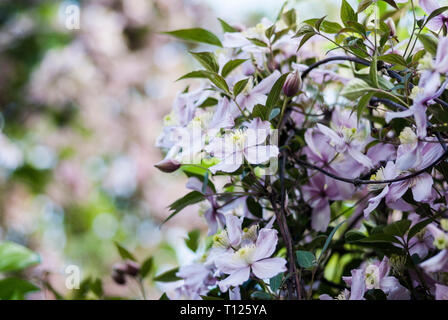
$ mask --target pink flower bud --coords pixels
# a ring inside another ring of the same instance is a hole
[[[126,260],[125,266],[126,274],[127,274],[133,277],[137,276],[140,271],[140,267],[139,266],[136,262],[128,260],[127,262]]]
[[[297,70],[292,73],[290,73],[287,77],[283,87],[283,93],[288,97],[292,97],[299,93],[302,83],[301,78],[299,75]]]
[[[390,35],[391,37],[395,37],[396,35],[396,27],[395,23],[393,19],[389,17],[385,21],[386,25],[388,26],[390,31]]]
[[[163,172],[170,173],[176,171],[182,165],[177,160],[171,159],[164,159],[155,165],[156,168]]]

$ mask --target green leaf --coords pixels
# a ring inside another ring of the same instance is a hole
[[[343,21],[344,25],[348,26],[347,23],[348,21],[352,21],[357,22],[358,18],[357,15],[354,10],[349,3],[345,0],[342,1],[341,11],[340,16],[341,14],[341,20]]]
[[[426,51],[435,56],[437,52],[438,42],[434,37],[424,34],[420,34],[418,37],[418,38],[423,45]]]
[[[436,216],[423,220],[416,224],[409,230],[407,239],[409,240],[413,237],[418,233],[423,230],[426,226],[433,222],[438,216],[437,214]]]
[[[331,34],[335,34],[339,33],[342,28],[342,26],[335,22],[332,22],[324,20],[326,18],[324,17],[320,19],[310,19],[303,22],[315,27],[316,30]]]
[[[231,33],[238,32],[238,30],[233,27],[225,21],[222,19],[218,18],[219,21],[221,25],[223,32],[227,32]]]
[[[0,279],[0,300],[24,300],[27,293],[41,290],[37,286],[25,280],[18,278],[11,277],[11,278]]]
[[[280,288],[282,284],[283,278],[283,273],[280,273],[270,279],[269,281],[270,289],[274,292],[278,291]]]
[[[357,13],[363,12],[365,10],[373,3],[373,0],[362,0],[359,5],[358,8]]]
[[[306,42],[314,36],[317,34],[313,31],[313,33],[308,33],[303,36],[303,38],[302,38],[297,50],[298,52],[302,47],[302,46],[306,44]]]
[[[378,61],[379,60],[395,65],[407,66],[407,64],[403,57],[401,55],[395,54],[388,54],[378,57]]]
[[[402,220],[395,222],[386,226],[383,230],[384,233],[389,235],[401,237],[405,235],[405,234],[409,229],[411,222],[410,220]]]
[[[290,9],[290,10],[286,12],[282,15],[283,19],[283,20],[288,27],[292,27],[296,25],[296,18],[297,20],[296,14],[296,10],[294,9]]]
[[[194,78],[205,78],[210,80],[217,87],[222,90],[229,94],[230,94],[228,86],[224,78],[218,74],[214,72],[204,70],[200,70],[198,71],[194,71],[187,74],[179,78],[177,81],[185,79]]]
[[[366,94],[371,88],[366,82],[360,79],[354,78],[356,79],[351,80],[344,88],[341,93],[343,96],[350,100],[354,100]]]
[[[170,211],[174,211],[173,212],[168,218],[164,220],[163,224],[165,223],[175,216],[175,215],[188,206],[200,202],[204,200],[204,195],[201,193],[196,191],[192,191],[180,199],[179,199],[172,203],[169,207]]]
[[[233,93],[235,97],[239,95],[246,87],[249,80],[249,78],[248,78],[241,80],[236,83],[233,88]]]
[[[175,37],[183,40],[197,42],[205,43],[217,46],[222,47],[222,44],[218,37],[211,32],[207,30],[200,28],[194,28],[190,29],[182,29],[173,31],[165,32],[164,33]]]
[[[268,119],[270,121],[276,117],[280,114],[280,108],[274,108],[271,112]]]
[[[387,234],[379,233],[378,234],[374,234],[366,238],[362,239],[356,242],[365,243],[393,243],[391,242],[400,243],[395,237]]]
[[[152,269],[153,269],[154,261],[153,257],[148,257],[142,264],[140,268],[140,275],[142,279],[144,278],[151,273]]]
[[[0,272],[18,271],[37,264],[40,263],[40,259],[39,255],[25,247],[21,245],[11,242],[2,242],[0,245]]]
[[[224,78],[228,76],[231,72],[247,60],[248,59],[234,59],[236,60],[231,60],[225,64],[222,70],[221,74]]]
[[[262,47],[268,47],[268,45],[263,41],[256,38],[246,38],[250,41],[257,46]]]
[[[189,232],[188,235],[188,239],[185,240],[185,242],[188,248],[194,252],[196,251],[199,245],[200,234],[200,230],[196,229],[194,230]]]
[[[361,232],[357,230],[349,230],[345,235],[345,241],[348,243],[355,242],[363,239],[367,237]]]
[[[269,94],[266,102],[267,114],[269,115],[274,107],[278,101],[285,81],[289,73],[285,73],[277,79],[277,80],[274,84]]]
[[[122,246],[116,242],[115,241],[115,245],[120,256],[120,257],[124,260],[128,259],[133,261],[137,261],[135,257],[126,249]]]
[[[298,250],[296,253],[297,262],[299,265],[301,267],[306,269],[311,268],[317,265],[316,259],[314,254],[313,253],[308,251],[304,251]]]
[[[167,293],[163,293],[161,297],[160,296],[159,300],[170,300],[166,294]]]
[[[294,37],[298,37],[302,36],[306,34],[312,33],[314,36],[315,32],[315,31],[313,27],[307,24],[305,24],[300,28],[294,36]]]
[[[369,93],[365,95],[359,100],[357,108],[357,123],[359,124],[362,114],[369,104],[370,100],[372,99],[373,93]]]
[[[394,0],[381,0],[387,3],[396,9],[398,9],[398,7]]]
[[[210,52],[190,52],[197,61],[204,67],[209,71],[217,73],[219,70],[219,66],[216,60],[216,58],[214,54]]]
[[[99,298],[103,296],[103,288],[102,281],[100,278],[96,278],[96,279],[91,281],[90,288],[93,293]]]
[[[251,294],[251,297],[257,300],[270,300],[272,299],[271,295],[263,291],[256,291]]]
[[[321,252],[319,256],[319,260],[325,252],[329,246],[331,242],[331,241],[334,236],[336,232],[346,221],[343,221],[333,229],[327,239]]]
[[[252,117],[255,118],[259,118],[265,121],[268,120],[268,116],[267,111],[268,111],[267,107],[260,104],[257,104],[254,108],[252,112]]]
[[[177,277],[176,274],[179,270],[179,268],[176,268],[169,270],[159,275],[154,278],[154,281],[161,282],[172,282],[180,280],[182,280],[182,278]]]
[[[370,70],[369,75],[370,79],[373,84],[375,88],[379,88],[378,75],[377,60],[377,56],[375,53],[372,58],[372,62],[370,66]]]

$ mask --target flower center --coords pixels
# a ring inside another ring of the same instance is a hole
[[[242,260],[249,264],[252,262],[253,255],[255,250],[255,245],[248,245],[250,246],[246,246],[239,249],[235,254],[237,258]]]
[[[365,281],[367,289],[379,289],[379,271],[377,266],[373,265],[369,265],[366,269],[366,276]]]

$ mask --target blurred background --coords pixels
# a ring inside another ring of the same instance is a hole
[[[113,243],[119,242],[141,260],[149,256],[154,256],[156,273],[190,262],[197,256],[183,243],[187,233],[194,229],[205,231],[205,225],[198,213],[199,207],[186,210],[160,229],[159,224],[169,215],[167,205],[187,193],[185,186],[186,179],[180,175],[163,174],[152,166],[164,157],[155,146],[155,141],[162,128],[164,115],[168,113],[177,92],[185,88],[186,82],[174,82],[177,78],[198,66],[186,52],[196,47],[172,39],[159,32],[200,26],[220,34],[219,17],[230,23],[256,24],[263,15],[274,20],[283,3],[279,0],[114,0],[79,1],[0,0],[0,239],[20,243],[41,254],[41,264],[31,270],[31,276],[40,279],[44,276],[58,291],[65,292],[65,268],[69,265],[79,266],[83,278],[90,276],[102,278],[107,295],[138,297],[138,290],[114,284],[110,277],[113,264],[121,260]],[[337,20],[340,0],[300,0],[289,2],[291,7],[297,7],[299,19],[318,17],[330,13],[329,19]],[[157,299],[165,288],[161,284],[147,282],[148,298]],[[54,298],[48,290],[34,294],[33,298]],[[73,17],[73,4],[79,9],[79,29]]]

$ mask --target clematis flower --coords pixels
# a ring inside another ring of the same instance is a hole
[[[372,184],[367,186],[370,191],[383,189],[380,193],[376,196],[369,199],[368,202],[368,207],[364,210],[364,214],[365,218],[368,218],[371,212],[380,204],[381,200],[385,198],[388,194],[390,189],[389,185],[379,184]],[[371,180],[388,180],[396,178],[398,174],[396,170],[395,165],[392,161],[389,161],[386,166],[379,169],[376,174],[371,177]]]
[[[339,196],[339,191],[337,186],[333,180],[321,173],[317,173],[312,176],[308,185],[303,186],[302,190],[304,199],[312,208],[312,220],[311,225],[314,230],[325,232],[330,221],[331,215],[329,200],[336,200]]]
[[[236,101],[242,110],[246,109],[250,112],[252,112],[254,107],[258,104],[265,105],[267,100],[267,95],[270,91],[275,83],[281,75],[279,71],[275,70],[271,75],[261,81],[255,86],[253,86],[253,78],[249,78],[251,79],[243,92],[239,94]]]
[[[278,147],[274,145],[263,145],[271,131],[269,122],[256,118],[247,124],[247,129],[238,129],[224,135],[224,137],[215,139],[207,146],[206,150],[215,157],[221,160],[221,162],[209,168],[214,174],[218,171],[229,172],[234,172],[242,165],[245,159],[251,164],[258,164],[267,162],[270,158],[277,157],[279,152]]]
[[[409,252],[411,256],[417,254],[421,259],[425,258],[428,254],[429,250],[434,249],[433,241],[434,241],[433,237],[431,233],[428,229],[432,227],[427,227],[422,230],[415,236],[409,240]],[[412,223],[410,227],[412,227],[416,224],[422,221],[419,215],[415,213],[413,213],[408,216],[408,218]]]
[[[437,228],[434,224],[430,224],[427,228],[432,235],[434,240],[433,245],[440,250],[441,250],[438,254],[420,264],[420,267],[424,269],[428,273],[440,272],[440,271],[444,272],[448,272],[448,234]]]
[[[184,280],[183,284],[175,289],[176,297],[172,297],[178,300],[178,299],[182,298],[190,300],[202,300],[201,296],[207,294],[210,290],[209,288],[215,285],[217,281],[216,277],[212,276],[214,272],[212,267],[199,263],[194,263],[189,265],[180,267],[179,271],[175,275]]]
[[[251,274],[260,279],[266,279],[274,276],[281,272],[286,271],[286,260],[278,257],[270,258],[274,252],[278,241],[277,231],[272,229],[261,229],[255,244],[251,245],[243,246],[236,252],[223,254],[215,260],[216,267],[222,272],[230,275],[218,283],[221,291],[225,292],[231,287],[239,286],[249,279]]]
[[[351,273],[350,281],[351,291],[345,289],[335,300],[365,300],[364,295],[366,291],[365,271],[360,269],[353,269]],[[329,295],[325,294],[320,296],[320,300],[333,300]]]
[[[414,116],[417,128],[418,137],[422,139],[426,137],[427,133],[427,120],[426,113],[427,105],[432,101],[442,95],[448,83],[446,80],[441,86],[440,83],[440,77],[448,72],[448,37],[439,38],[439,43],[435,60],[428,54],[420,65],[423,66],[424,70],[419,81],[418,86],[413,88],[414,103],[410,108],[404,111],[396,112],[387,112],[385,118],[387,123],[396,118],[402,118],[412,116]]]
[[[381,262],[377,261],[367,263],[360,269],[354,269],[358,271],[354,276],[352,270],[352,276],[348,277],[343,277],[343,279],[352,289],[357,288],[359,292],[355,295],[358,297],[363,297],[365,291],[372,289],[380,289],[388,296],[388,300],[409,300],[410,296],[409,291],[399,283],[399,282],[394,276],[389,276],[390,268],[389,259],[385,256]]]

